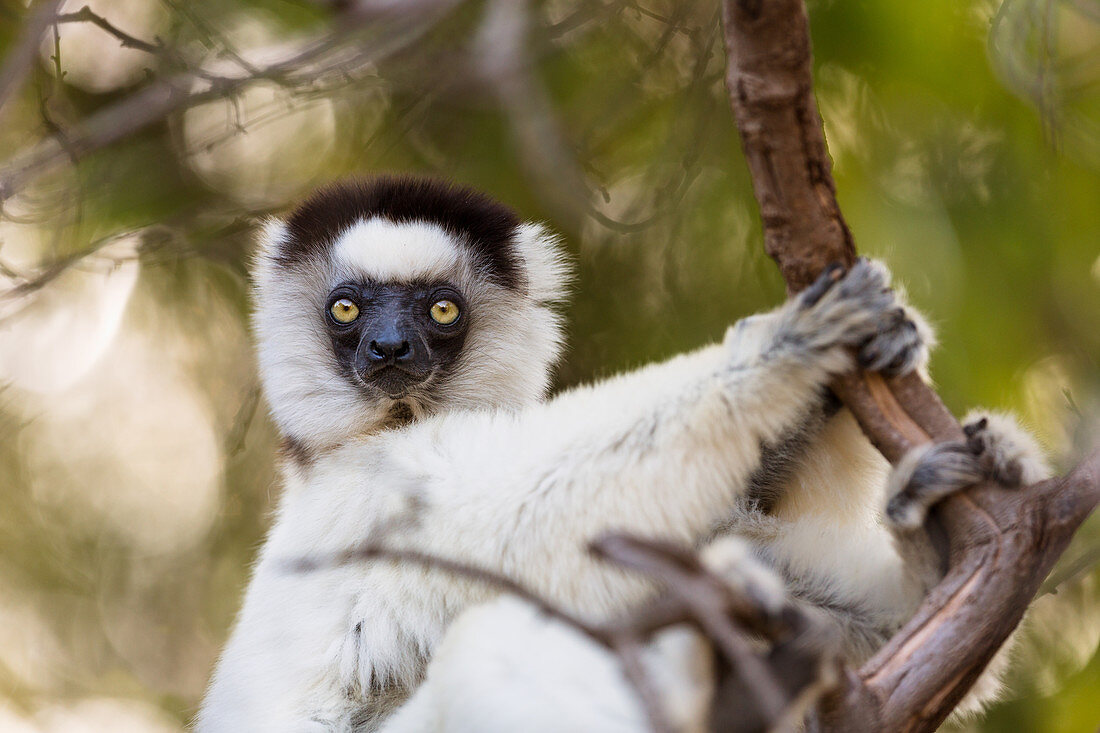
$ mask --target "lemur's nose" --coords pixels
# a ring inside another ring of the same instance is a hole
[[[384,361],[390,363],[399,363],[409,361],[412,357],[413,352],[408,341],[399,334],[386,334],[386,335],[370,341],[368,348],[371,358],[377,361]]]

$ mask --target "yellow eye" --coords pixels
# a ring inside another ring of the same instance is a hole
[[[352,322],[359,316],[359,309],[357,305],[349,299],[345,298],[341,298],[334,302],[330,308],[330,311],[333,317],[338,323],[347,324]]]
[[[430,316],[436,322],[442,325],[448,325],[453,323],[459,318],[459,309],[456,303],[449,300],[440,300],[433,304],[430,310]]]

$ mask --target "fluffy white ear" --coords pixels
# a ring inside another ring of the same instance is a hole
[[[259,235],[259,247],[255,256],[264,259],[271,259],[277,256],[279,248],[285,241],[287,234],[287,226],[284,220],[275,217],[265,217]]]
[[[560,237],[540,223],[526,222],[518,228],[514,239],[517,254],[523,259],[527,277],[528,297],[538,303],[551,304],[565,300],[568,296],[574,268],[562,248]]]
[[[254,298],[260,299],[266,296],[270,297],[268,293],[274,285],[273,280],[278,278],[277,270],[280,253],[288,237],[288,229],[285,221],[275,217],[266,217],[263,222],[258,236],[257,247],[254,253],[251,268],[254,291]]]
[[[266,297],[273,287],[273,279],[278,275],[275,271],[280,248],[287,235],[287,226],[283,220],[273,217],[269,217],[264,220],[258,236],[258,246],[254,253],[251,270],[253,283],[254,313],[254,319],[258,318]]]

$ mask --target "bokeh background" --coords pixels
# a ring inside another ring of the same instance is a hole
[[[62,21],[28,44],[27,31],[57,2],[0,0],[0,248],[0,731],[175,731],[187,725],[234,614],[279,488],[273,467],[276,439],[259,393],[248,331],[248,267],[257,224],[320,183],[349,173],[430,171],[479,187],[560,230],[578,263],[568,356],[557,383],[566,386],[703,344],[739,316],[781,301],[782,281],[762,250],[759,221],[725,93],[717,2],[698,0],[418,0],[329,3],[300,0],[93,0],[61,3]],[[953,411],[983,405],[1019,411],[1061,466],[1092,439],[1100,392],[1100,3],[1095,0],[812,0],[810,7],[818,94],[844,211],[862,251],[885,258],[940,331],[932,375]],[[1035,605],[1010,680],[1011,698],[963,728],[978,731],[1095,731],[1100,723],[1100,517],[1078,537]]]

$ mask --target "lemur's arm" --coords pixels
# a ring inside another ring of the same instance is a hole
[[[499,569],[589,613],[621,606],[641,589],[631,580],[608,573],[584,553],[587,540],[611,528],[694,543],[730,510],[761,461],[762,448],[795,431],[820,402],[830,377],[853,367],[852,347],[880,348],[880,324],[905,323],[891,318],[897,307],[883,267],[862,261],[837,283],[835,270],[775,312],[742,320],[730,330],[723,344],[559,396],[545,405],[514,415],[457,414],[427,421],[394,438],[392,455],[405,462],[396,472],[423,476],[425,488],[418,528],[407,537],[411,545]],[[347,477],[346,469],[337,468],[332,478]]]

